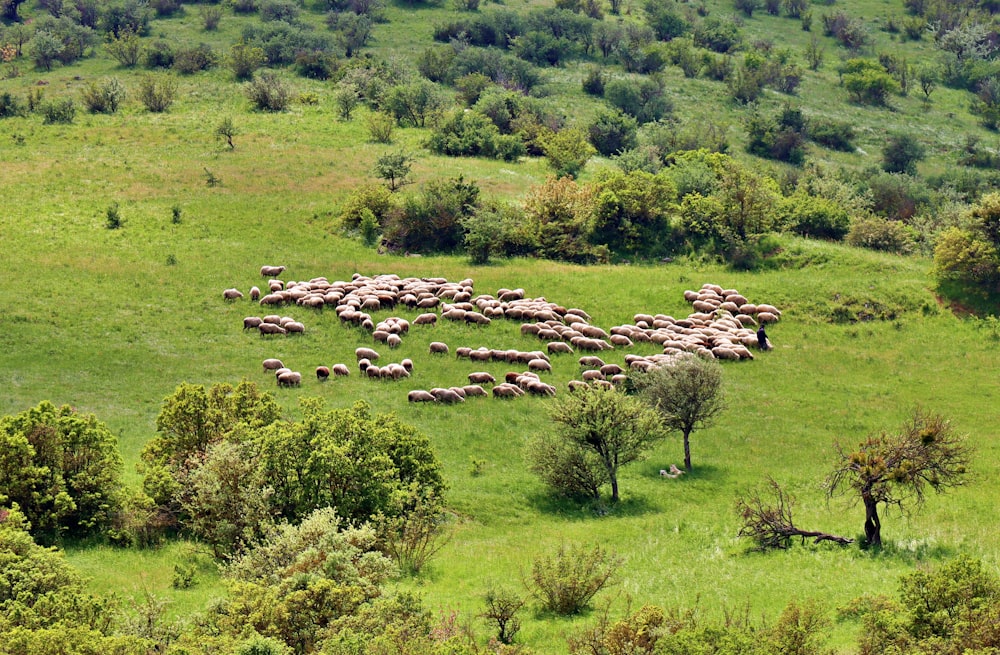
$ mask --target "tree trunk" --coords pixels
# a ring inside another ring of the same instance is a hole
[[[866,513],[865,525],[864,526],[867,546],[881,546],[881,537],[880,532],[881,526],[877,511],[877,502],[869,496],[863,496]]]
[[[690,447],[689,438],[689,432],[685,431],[683,435],[684,453],[684,465],[686,471],[690,472],[692,468],[691,461]]]
[[[614,502],[619,502],[619,492],[618,483],[616,475],[612,474],[610,477],[611,486],[612,490],[611,501]]]

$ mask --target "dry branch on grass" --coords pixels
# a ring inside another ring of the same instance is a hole
[[[745,496],[737,499],[736,510],[743,523],[737,536],[753,539],[757,550],[787,549],[793,537],[810,538],[816,543],[823,541],[830,541],[843,545],[852,543],[853,539],[818,531],[801,530],[795,526],[792,515],[792,507],[795,499],[785,492],[776,481],[768,477],[766,488],[774,497],[766,498],[759,489],[752,490]]]

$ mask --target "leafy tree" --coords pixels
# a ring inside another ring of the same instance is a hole
[[[670,364],[656,367],[636,377],[635,384],[642,398],[660,413],[665,426],[669,429],[681,432],[684,445],[684,464],[686,470],[691,471],[690,436],[694,430],[710,426],[713,420],[725,407],[724,402],[721,367],[713,361],[692,356],[681,358]]]
[[[883,149],[882,162],[882,169],[890,173],[905,173],[911,175],[916,175],[916,164],[924,158],[926,154],[925,149],[913,135],[901,133],[889,134]]]
[[[576,177],[596,150],[588,142],[586,133],[582,129],[576,128],[567,128],[551,134],[542,140],[542,147],[550,167],[556,172],[557,176]]]
[[[880,106],[885,106],[889,94],[899,91],[899,84],[885,69],[882,65],[875,61],[863,59],[852,59],[847,61],[843,69],[841,78],[843,85],[855,102]]]
[[[503,644],[512,644],[517,633],[522,625],[516,615],[524,605],[526,601],[512,590],[500,587],[491,586],[484,595],[486,609],[478,615],[489,625],[497,630],[497,640]]]
[[[588,128],[589,141],[601,155],[611,156],[619,152],[635,148],[637,144],[637,122],[634,118],[617,109],[603,108],[598,110],[596,117]]]
[[[391,247],[407,251],[452,252],[460,246],[463,240],[462,220],[474,214],[479,203],[479,187],[473,182],[467,182],[463,176],[455,178],[431,181],[420,193],[406,197],[401,208],[391,214],[385,228],[384,241]]]
[[[541,555],[533,561],[531,573],[531,593],[541,602],[543,609],[562,615],[569,615],[578,613],[589,605],[594,596],[611,582],[621,563],[621,558],[597,545],[591,549],[581,544],[571,548],[561,545],[553,555]]]
[[[388,181],[390,190],[394,191],[398,187],[406,183],[410,172],[412,163],[415,159],[413,156],[401,150],[387,153],[378,157],[373,171],[378,178]]]
[[[428,148],[435,152],[451,156],[476,156],[502,159],[508,161],[515,161],[526,152],[524,146],[519,137],[508,135],[502,135],[499,128],[486,116],[474,109],[449,112],[434,130],[427,142]]]
[[[235,149],[233,138],[240,133],[235,125],[231,117],[227,116],[217,125],[215,132],[216,136],[225,139],[228,146],[231,150]]]
[[[20,22],[19,7],[26,0],[3,0],[0,4],[0,14],[4,19],[13,23]]]
[[[928,488],[940,493],[962,484],[971,452],[964,437],[955,433],[951,424],[941,416],[917,410],[909,421],[905,423],[897,433],[880,432],[871,435],[854,450],[847,450],[838,444],[838,459],[826,482],[829,495],[849,491],[864,504],[865,512],[864,526],[866,543],[871,546],[881,546],[881,523],[878,511],[880,505],[895,506],[905,511],[904,504],[911,500],[918,506],[922,505]]]
[[[604,95],[606,100],[613,106],[636,119],[641,124],[659,120],[671,113],[672,106],[664,91],[663,84],[656,80],[646,77],[639,81],[620,79],[613,79],[606,84]]]
[[[620,499],[618,475],[620,467],[644,458],[647,450],[663,436],[663,425],[659,416],[639,400],[612,390],[595,387],[588,387],[566,397],[555,404],[551,411],[552,420],[556,423],[556,437],[570,445],[597,458],[604,470],[603,481],[611,486],[611,501],[616,502]]]
[[[109,54],[122,66],[126,68],[134,68],[139,62],[142,52],[142,46],[139,35],[132,31],[128,30],[124,30],[117,36],[110,36],[108,42],[105,47]]]
[[[47,542],[57,541],[63,534],[83,536],[102,532],[108,528],[120,504],[122,491],[122,462],[116,438],[107,426],[91,414],[80,414],[67,405],[57,408],[47,400],[22,413],[0,417],[0,504],[16,503],[32,526],[35,535]]]
[[[252,79],[255,71],[265,62],[264,49],[249,44],[241,40],[231,46],[226,62],[237,81],[246,81]]]
[[[394,197],[391,191],[383,185],[372,183],[366,183],[357,187],[348,197],[339,215],[340,222],[346,230],[355,230],[359,228],[363,215],[366,210],[372,213],[380,224],[384,223],[394,205]]]
[[[441,110],[444,105],[444,99],[438,86],[427,80],[419,80],[409,84],[396,86],[388,90],[381,106],[383,110],[393,115],[400,126],[411,125],[417,127],[424,127],[428,118]]]
[[[363,47],[367,44],[370,38],[373,24],[371,18],[365,15],[360,15],[352,13],[336,13],[330,15],[328,19],[328,26],[335,32],[334,37],[336,42],[344,50],[346,58],[351,58]]]
[[[539,253],[542,257],[579,263],[590,263],[604,258],[604,253],[590,244],[590,236],[593,194],[589,187],[579,185],[567,177],[557,178],[551,177],[543,184],[529,190],[524,206],[526,221],[537,235]]]
[[[475,209],[472,214],[461,218],[460,222],[465,233],[464,238],[465,249],[472,263],[478,265],[485,265],[490,263],[492,257],[496,255],[522,255],[532,253],[536,247],[533,236],[526,227],[522,213],[516,207],[497,201],[484,203]]]
[[[593,226],[591,236],[591,242],[605,245],[613,252],[623,255],[655,255],[671,237],[669,219],[676,200],[676,191],[667,173],[655,175],[640,171],[628,173],[617,171],[607,171],[598,178],[593,187],[594,205]]]
[[[46,71],[50,71],[54,63],[59,60],[61,54],[63,49],[63,44],[55,35],[48,31],[44,30],[37,30],[34,35],[28,43],[28,49],[36,66],[37,67]]]

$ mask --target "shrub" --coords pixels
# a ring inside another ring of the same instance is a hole
[[[18,116],[23,116],[26,112],[26,107],[22,101],[10,91],[2,91],[0,94],[0,118],[6,118]]]
[[[126,94],[125,88],[117,78],[109,78],[100,83],[92,80],[81,92],[81,100],[90,113],[116,113],[120,105],[124,101]]]
[[[385,185],[368,183],[361,186],[349,195],[339,215],[339,219],[344,229],[355,230],[359,228],[366,211],[376,218],[380,225],[384,223],[394,205],[393,194]]]
[[[259,10],[262,21],[278,21],[292,24],[297,21],[301,10],[298,4],[292,0],[263,0],[260,4]]]
[[[595,151],[588,141],[586,133],[582,129],[576,128],[567,128],[551,134],[542,141],[542,147],[550,167],[555,171],[557,176],[575,177],[583,169],[587,162]]]
[[[153,9],[157,17],[161,18],[165,17],[169,17],[177,13],[182,10],[181,3],[177,0],[149,0],[149,7]]]
[[[850,215],[842,205],[828,199],[809,195],[801,191],[798,191],[783,201],[784,223],[793,231],[803,236],[835,240],[843,240],[850,228]]]
[[[217,5],[208,5],[202,7],[200,11],[200,16],[202,20],[204,31],[216,31],[220,23],[222,15],[221,7]]]
[[[915,238],[912,230],[900,221],[889,220],[874,216],[863,216],[853,218],[847,237],[847,242],[852,246],[902,254],[908,254],[913,251]]]
[[[377,158],[373,171],[377,177],[388,182],[390,190],[393,191],[399,186],[406,184],[411,168],[412,163],[415,159],[413,156],[401,150],[398,151],[386,153]]]
[[[215,66],[218,61],[218,56],[208,44],[201,44],[195,47],[177,50],[174,55],[173,69],[182,74],[191,74],[209,69]]]
[[[603,97],[605,89],[605,76],[603,70],[597,66],[589,68],[582,82],[582,88],[585,93],[592,96]]]
[[[263,64],[265,59],[263,49],[261,48],[252,46],[245,42],[241,41],[232,46],[226,58],[226,64],[233,73],[236,81],[244,81],[252,79],[254,72]]]
[[[842,70],[842,82],[852,98],[855,102],[880,106],[885,105],[888,95],[899,90],[899,83],[878,62],[862,59],[852,59],[847,61]]]
[[[126,68],[131,68],[136,66],[140,59],[142,52],[142,45],[139,36],[132,31],[126,30],[118,36],[112,36],[105,47],[109,54],[122,66]]]
[[[654,79],[644,78],[639,81],[616,78],[605,85],[605,99],[613,106],[636,119],[641,124],[659,120],[670,114],[673,108],[671,103],[665,94],[662,83]]]
[[[853,152],[854,148],[853,140],[855,136],[854,128],[849,122],[830,119],[812,118],[807,121],[806,135],[809,139],[819,144],[832,149],[847,152]]]
[[[974,284],[995,285],[1000,276],[1000,257],[995,246],[965,230],[953,226],[944,231],[938,239],[934,251],[935,275],[945,279],[955,279]]]
[[[376,521],[384,552],[395,561],[401,572],[417,575],[436,553],[449,542],[451,534],[448,528],[448,515],[434,499],[427,501],[421,499],[413,509],[404,515],[393,517],[381,517]]]
[[[157,40],[148,45],[143,55],[144,65],[148,68],[172,68],[174,61],[174,51],[172,45],[168,42],[164,40]]]
[[[249,14],[256,13],[259,9],[259,0],[230,0],[229,3],[233,10],[237,14]]]
[[[503,159],[507,161],[514,161],[525,153],[525,148],[518,137],[502,135],[496,125],[487,117],[476,111],[452,111],[441,122],[428,139],[427,147],[434,152],[451,156],[477,156]]]
[[[621,563],[621,558],[599,546],[589,549],[582,545],[569,548],[561,544],[555,554],[538,556],[533,563],[531,573],[531,591],[545,610],[558,614],[567,615],[575,614],[587,607],[596,594],[611,582]]]
[[[455,81],[455,86],[458,91],[459,97],[466,106],[471,106],[475,105],[486,90],[493,86],[493,82],[486,76],[480,73],[471,73],[461,77]]]
[[[601,155],[610,156],[622,151],[629,150],[637,146],[637,121],[633,118],[616,109],[603,108],[598,110],[596,117],[587,129],[590,142]]]
[[[245,94],[257,110],[277,112],[286,110],[290,101],[290,92],[287,85],[273,72],[265,71],[249,82],[245,88]]]
[[[174,101],[176,96],[177,83],[174,77],[146,75],[140,78],[138,96],[140,101],[149,112],[158,113],[167,111]]]
[[[71,124],[75,118],[76,110],[75,104],[71,98],[67,98],[59,101],[51,101],[44,104],[41,108],[43,119],[43,124]]]
[[[890,173],[904,173],[915,176],[917,162],[923,159],[926,153],[924,148],[913,135],[901,133],[895,133],[889,135],[883,150],[882,163],[883,170]]]
[[[460,219],[464,232],[464,245],[471,262],[477,265],[487,265],[494,255],[511,256],[532,254],[537,247],[536,239],[518,208],[495,201],[476,208],[473,213]]]
[[[424,127],[428,118],[440,111],[444,104],[444,99],[438,85],[427,80],[419,80],[409,84],[394,86],[387,91],[381,105],[381,109],[392,115],[400,126],[409,125],[416,127]]]
[[[741,41],[739,29],[732,20],[724,20],[713,17],[707,17],[695,26],[692,35],[695,45],[720,53],[726,53],[734,49]]]
[[[367,116],[366,123],[370,138],[374,142],[387,144],[392,142],[393,134],[395,126],[395,121],[391,116],[383,112],[372,112]]]

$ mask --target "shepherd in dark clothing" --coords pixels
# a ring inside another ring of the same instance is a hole
[[[769,341],[763,325],[761,325],[758,330],[756,334],[759,348],[766,351],[772,349],[772,345]]]

